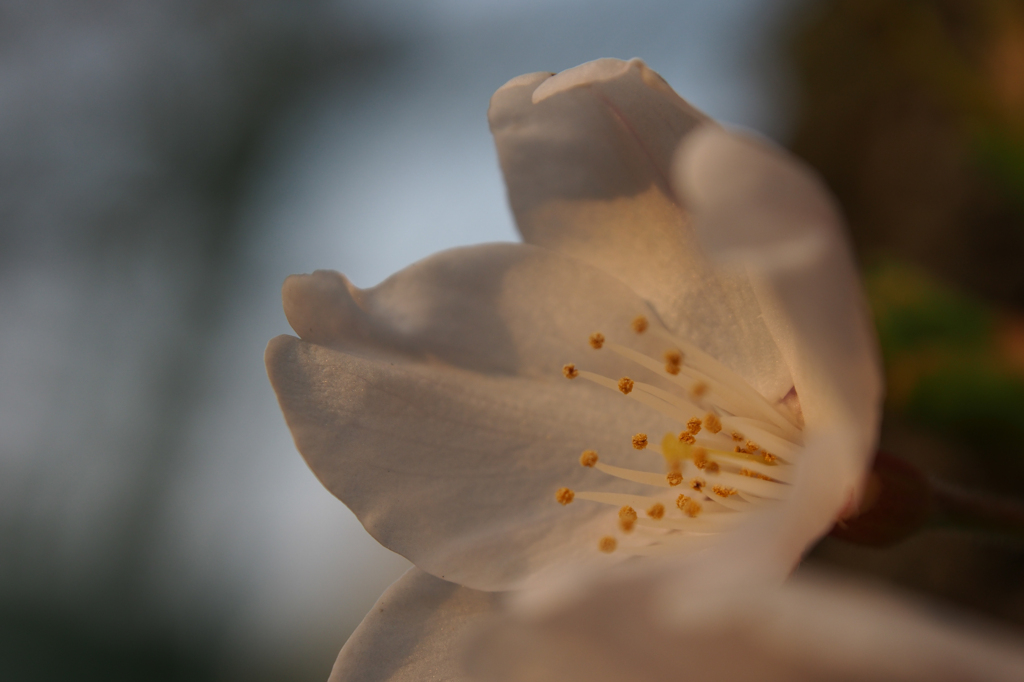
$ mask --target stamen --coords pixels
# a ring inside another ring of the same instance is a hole
[[[741,429],[749,438],[756,439],[764,447],[772,452],[776,452],[784,457],[790,452],[798,448],[803,442],[802,434],[798,432],[794,434],[782,435],[770,424],[760,421],[743,417],[732,416],[727,418],[730,429]]]
[[[666,372],[672,375],[677,375],[680,373],[683,360],[683,354],[678,350],[673,349],[665,352],[664,357],[666,363],[665,368]]]
[[[689,411],[695,407],[692,400],[699,400],[700,396],[691,396],[690,402],[656,387],[637,382],[635,388],[656,396],[670,404]],[[658,362],[643,354],[621,345],[609,342],[606,346],[615,353],[633,361],[654,372],[660,372],[661,368]],[[740,414],[750,410],[756,410],[757,406],[748,402],[735,403],[723,396],[718,388],[714,388],[716,392],[712,400],[715,406],[735,414]],[[757,422],[780,431],[786,431],[785,437],[794,443],[800,442],[800,432],[791,426],[785,427],[779,425]],[[711,388],[703,375],[684,366],[681,371],[691,378],[698,380],[698,387]],[[599,375],[581,372],[581,375],[603,385],[615,386],[614,382]],[[675,419],[681,418],[658,403],[652,403],[639,397],[644,402],[660,412]],[[689,391],[694,386],[674,377],[671,381]],[[730,420],[749,422],[752,420],[730,417]],[[680,419],[685,423],[686,418]],[[722,388],[728,392],[727,388]]]
[[[658,389],[641,384],[635,384],[636,388],[640,388],[644,390],[632,391],[626,398],[633,399],[670,418],[681,421],[683,417],[673,404],[657,393]],[[602,375],[580,369],[579,376],[596,384],[612,390],[619,390],[618,383]]]
[[[676,502],[677,507],[690,518],[696,518],[700,513],[702,508],[699,502],[685,495],[680,494]]]
[[[613,466],[600,462],[595,465],[596,469],[608,475],[625,480],[660,487],[668,487],[665,476],[654,472],[642,471]]]
[[[639,391],[650,395],[657,398],[671,406],[679,409],[673,409],[669,411],[658,409],[664,414],[678,421],[685,423],[684,411],[687,412],[692,410],[696,406],[690,401],[679,397],[670,392],[647,383],[641,382],[635,382],[634,386]]]
[[[662,551],[714,536],[727,524],[731,526],[759,508],[789,495],[795,467],[785,465],[798,462],[804,437],[792,416],[765,398],[731,370],[684,340],[676,340],[656,323],[640,315],[630,323],[637,335],[648,332],[669,340],[661,363],[657,358],[607,340],[600,331],[589,334],[588,343],[594,349],[606,348],[662,377],[658,387],[623,375],[619,380],[577,368],[574,363],[563,366],[563,375],[570,379],[581,377],[636,400],[683,426],[683,432],[667,432],[659,444],[649,441],[647,433],[637,433],[630,439],[634,450],[650,449],[664,457],[666,466],[662,473],[613,467],[600,460],[595,450],[584,450],[579,457],[580,465],[631,482],[661,488],[680,488],[685,482],[691,493],[679,495],[674,501],[682,515],[665,518],[665,508],[672,497],[558,489],[555,500],[564,506],[578,499],[613,505],[618,511],[617,532],[599,539],[598,546],[602,552],[617,552],[619,533],[639,532],[640,547],[624,546],[625,555]],[[690,459],[699,475],[687,480],[682,476]],[[637,510],[647,510],[640,519]]]
[[[760,498],[772,500],[782,500],[787,498],[790,488],[787,484],[773,480],[766,480],[756,477],[751,477],[730,473],[722,472],[711,481],[721,487],[734,490],[740,493],[754,495]]]
[[[711,502],[712,504],[734,512],[746,512],[752,509],[753,505],[739,496],[723,496],[716,494],[712,495],[708,493],[707,501]]]
[[[637,520],[638,516],[635,510],[630,506],[626,505],[621,508],[618,515],[620,528],[624,532],[630,532],[633,528]]]
[[[697,538],[712,538],[719,533],[735,527],[738,521],[742,519],[742,515],[735,514],[724,505],[709,506],[708,514],[701,514],[699,518],[680,518],[667,516],[663,519],[657,520],[641,517],[637,522],[637,526],[644,528],[663,530],[676,530],[687,531],[683,534],[660,535],[671,544],[664,543],[642,546],[638,548],[630,548],[631,553],[636,549],[643,550],[654,547],[671,547],[678,548],[682,545],[686,546],[690,540]]]
[[[661,519],[664,515],[665,509],[662,503],[655,503],[646,512],[648,516],[656,520]]]
[[[741,460],[742,465],[746,466],[750,466],[755,469],[759,467],[770,467],[773,469],[784,462],[779,461],[778,464],[769,463],[765,461],[763,452],[758,454],[751,454],[747,453],[741,448],[735,447],[731,450],[726,450],[715,448],[705,441],[698,440],[698,446],[702,446],[707,447],[707,451],[714,456],[731,460]],[[787,476],[786,469],[780,469],[776,471],[763,472],[778,477],[782,477]]]
[[[778,483],[791,483],[795,474],[794,467],[781,466],[777,464],[767,464],[759,459],[746,459],[737,464],[743,469],[765,476]]]
[[[687,411],[696,408],[694,401],[700,402],[710,400],[703,397],[709,390],[715,390],[714,396],[710,399],[714,406],[736,414],[742,413],[746,409],[752,409],[754,407],[726,399],[719,390],[707,381],[705,376],[700,373],[681,365],[679,370],[690,379],[672,378],[671,381],[688,391],[689,400],[680,397],[653,386],[637,382],[636,387],[659,397],[669,403]],[[610,350],[654,372],[659,372],[661,368],[656,361],[643,354],[621,345],[609,342],[607,345]],[[689,415],[681,420],[685,422]]]
[[[740,474],[745,476],[762,480],[769,481],[778,482],[772,478],[768,476],[758,472],[752,471],[746,467],[740,469]]]
[[[773,423],[785,424],[791,430],[799,431],[794,417],[783,413],[770,403],[738,375],[713,357],[691,343],[675,338],[671,333],[656,324],[651,330],[657,335],[683,350],[686,354],[690,365],[708,375],[717,377],[723,385],[727,385],[734,396],[754,405],[760,411],[768,416]]]
[[[670,402],[663,399],[664,398],[656,393],[657,389],[641,383],[636,383],[635,387],[639,389],[628,396],[649,407],[663,415],[677,421],[681,420],[684,413]]]
[[[657,498],[648,496],[624,493],[585,491],[581,491],[575,496],[581,500],[586,500],[619,507],[627,505],[637,508],[643,508],[657,501]]]

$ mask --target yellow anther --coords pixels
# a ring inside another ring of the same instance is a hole
[[[642,334],[647,330],[649,325],[646,317],[642,315],[637,317],[632,321],[631,325],[634,331],[638,334]]]
[[[677,499],[676,504],[679,509],[688,516],[692,518],[698,516],[701,511],[701,504],[697,501],[685,495],[680,494]]]
[[[642,450],[646,448],[648,444],[648,438],[646,434],[642,433],[637,433],[632,438],[632,444],[633,448],[638,450]]]
[[[600,332],[595,332],[589,336],[589,343],[592,348],[596,349],[600,349],[604,346],[605,338]]]
[[[702,427],[702,420],[697,417],[693,417],[688,420],[687,425],[688,432],[694,435],[698,434]]]
[[[693,459],[695,466],[699,469],[703,469],[708,465],[708,460],[706,450],[699,448],[694,448],[693,455]]]
[[[704,381],[699,381],[694,383],[690,390],[691,390],[691,394],[695,397],[702,397],[707,391],[709,387]]]
[[[660,503],[655,503],[646,512],[648,516],[656,520],[660,520],[664,516],[665,510],[664,506]]]
[[[762,459],[765,463],[770,464],[774,464],[777,462],[777,458],[775,455],[768,452],[762,452]]]
[[[751,454],[757,452],[761,447],[755,442],[747,439],[745,446],[746,451]]]
[[[733,440],[737,442],[741,442],[745,439],[743,435],[737,431],[733,431],[730,435]]]
[[[745,468],[741,468],[739,473],[742,475],[753,478],[769,481],[774,481],[771,477],[765,475]]]
[[[622,377],[618,383],[618,388],[624,395],[628,395],[633,389],[634,385],[634,381],[627,377]]]
[[[555,499],[562,505],[569,505],[573,500],[575,495],[573,491],[565,486],[556,491]]]
[[[563,366],[563,375],[568,379],[573,379],[578,376],[579,372],[575,365],[570,363]]]
[[[693,435],[687,431],[683,431],[678,435],[678,440],[686,443],[692,446],[695,442],[695,439]]]
[[[579,460],[581,465],[585,467],[593,467],[598,461],[598,455],[596,451],[592,450],[586,450],[582,452]]]
[[[720,472],[720,466],[717,462],[711,461],[706,465],[705,471],[710,474],[715,474]]]
[[[696,477],[691,480],[689,485],[691,489],[697,492],[701,492],[706,485],[706,481],[702,478]]]
[[[722,428],[722,424],[718,416],[712,413],[707,413],[704,418],[704,426],[710,433],[715,434],[719,433]]]
[[[672,375],[678,375],[680,372],[683,359],[683,354],[678,349],[673,349],[665,352],[664,357],[666,363],[665,368],[666,372]]]
[[[716,485],[711,488],[715,494],[721,497],[726,498],[737,494],[738,491],[736,489],[726,486]]]
[[[634,526],[638,516],[635,510],[628,505],[621,508],[618,515],[619,519],[619,526],[623,532],[630,532]]]
[[[681,484],[683,479],[682,474],[677,471],[673,471],[666,474],[666,479],[670,486],[677,486]]]
[[[601,552],[607,553],[611,553],[615,551],[617,547],[617,542],[615,538],[610,536],[606,536],[601,538],[598,544],[598,547]]]
[[[741,446],[737,445],[735,446],[734,447],[734,452],[737,453],[746,454],[744,449]]]

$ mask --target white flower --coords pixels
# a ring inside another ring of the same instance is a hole
[[[323,271],[286,280],[283,294],[286,317],[299,337],[279,336],[267,346],[267,369],[297,446],[321,482],[354,511],[371,535],[428,574],[481,591],[520,589],[571,565],[600,566],[639,554],[670,554],[712,548],[716,578],[729,582],[739,570],[781,579],[846,506],[856,499],[877,431],[881,381],[873,337],[840,221],[815,177],[779,150],[726,132],[681,99],[640,61],[598,60],[559,74],[532,74],[515,78],[494,94],[489,115],[516,220],[526,244],[494,244],[448,251],[411,266],[370,290],[357,290],[340,274]],[[407,581],[431,582],[415,570]]]

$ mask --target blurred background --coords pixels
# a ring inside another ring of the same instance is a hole
[[[262,350],[272,336],[289,331],[280,309],[279,286],[287,274],[333,267],[364,287],[441,248],[516,238],[485,117],[489,95],[521,72],[561,70],[600,56],[642,57],[687,99],[716,118],[757,130],[791,148],[820,170],[847,210],[880,333],[890,388],[882,445],[945,480],[1024,498],[1024,3],[1007,0],[632,0],[192,0],[88,3],[2,0],[0,4],[0,680],[324,680],[342,643],[385,587],[409,565],[371,540],[347,510],[319,486],[294,449],[263,371]],[[935,531],[887,549],[864,549],[826,539],[811,558],[885,579],[940,601],[1024,627],[1024,550],[1018,545]]]

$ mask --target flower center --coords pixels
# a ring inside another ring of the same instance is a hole
[[[668,348],[660,361],[627,346],[609,342],[600,331],[589,336],[592,349],[609,351],[668,381],[667,389],[629,377],[611,378],[570,365],[563,366],[563,375],[569,379],[581,378],[618,393],[678,422],[682,429],[679,433],[666,433],[657,446],[642,432],[631,436],[631,448],[659,454],[665,472],[624,468],[605,463],[594,449],[582,452],[579,464],[620,479],[652,487],[650,495],[558,489],[555,499],[564,506],[580,499],[620,507],[610,534],[598,538],[596,545],[601,552],[621,551],[634,555],[651,554],[668,549],[678,549],[680,544],[702,545],[712,537],[742,521],[747,514],[786,497],[796,464],[802,455],[803,434],[800,418],[783,405],[773,405],[739,376],[706,353],[641,316],[630,325],[636,334],[651,333]]]

